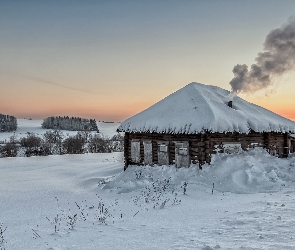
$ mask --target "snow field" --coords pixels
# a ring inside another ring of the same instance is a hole
[[[0,245],[3,249],[45,249],[49,250],[70,249],[198,249],[206,250],[223,249],[295,249],[294,239],[295,221],[295,195],[294,180],[295,155],[291,155],[288,159],[279,159],[269,155],[260,148],[236,155],[226,155],[222,154],[214,156],[211,166],[205,165],[201,171],[195,166],[180,169],[170,166],[140,167],[130,167],[123,173],[123,153],[51,156],[23,158],[0,158],[0,222],[6,230],[3,234],[5,240]]]

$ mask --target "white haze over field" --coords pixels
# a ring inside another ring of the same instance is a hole
[[[78,250],[111,249],[199,249],[204,250],[227,249],[295,249],[294,233],[295,229],[295,190],[294,186],[295,176],[295,154],[286,159],[279,159],[270,155],[262,149],[257,149],[233,155],[215,155],[211,166],[205,165],[202,171],[195,167],[177,169],[173,166],[130,167],[124,172],[123,153],[113,153],[33,157],[0,158],[0,219],[3,241],[0,245],[0,249],[11,250],[25,249],[30,250],[55,250],[74,249]]]
[[[27,137],[27,132],[34,133],[38,136],[42,136],[46,131],[49,131],[53,129],[43,129],[41,126],[43,120],[37,120],[21,119],[17,119],[18,125],[18,127],[16,131],[12,133],[10,132],[0,132],[0,142],[3,141],[9,141],[9,139],[14,133],[17,138]],[[97,125],[101,135],[108,137],[111,137],[117,133],[116,130],[119,125],[118,123],[111,123],[97,122]],[[64,130],[63,132],[65,136],[71,136],[75,135],[78,131],[68,131]],[[91,133],[95,133],[97,132],[93,132]]]

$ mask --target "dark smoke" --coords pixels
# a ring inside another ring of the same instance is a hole
[[[280,28],[272,30],[267,36],[264,45],[265,52],[260,52],[255,59],[256,63],[251,65],[250,70],[246,64],[242,65],[238,64],[233,68],[234,78],[230,82],[233,92],[237,93],[242,92],[253,92],[268,87],[271,83],[273,77],[278,76],[293,69],[295,64],[295,18],[291,17],[288,24],[284,25]]]

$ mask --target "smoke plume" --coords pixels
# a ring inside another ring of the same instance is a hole
[[[233,68],[234,78],[230,82],[233,92],[237,93],[244,92],[253,92],[268,87],[271,83],[273,77],[282,75],[284,73],[293,69],[295,64],[295,17],[292,17],[287,24],[284,25],[280,28],[272,30],[267,36],[264,45],[264,52],[260,52],[255,59],[256,63],[251,65],[250,70],[246,64],[238,64]]]

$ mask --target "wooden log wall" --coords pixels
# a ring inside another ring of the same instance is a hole
[[[140,140],[140,154],[141,160],[139,165],[143,165],[144,153],[143,140],[150,140],[152,143],[152,156],[154,165],[158,163],[158,142],[161,141],[169,142],[168,148],[169,162],[171,165],[175,163],[175,141],[189,141],[189,151],[192,163],[197,164],[201,167],[203,164],[211,162],[211,156],[217,151],[222,152],[222,144],[236,142],[240,143],[243,150],[253,147],[263,147],[267,149],[270,154],[280,157],[284,157],[288,156],[288,135],[280,133],[260,133],[252,132],[248,134],[230,133],[223,134],[221,133],[209,133],[190,135],[183,134],[177,135],[172,134],[142,133],[125,133],[124,145],[125,169],[131,164],[138,165],[138,163],[133,163],[131,157],[131,141],[135,139]]]
[[[283,136],[284,141],[283,144],[284,147],[283,152],[283,157],[286,158],[288,157],[289,150],[288,135],[286,132]]]
[[[129,133],[125,133],[124,140],[124,171],[126,170],[129,164],[129,155],[131,151],[131,145],[129,137]]]
[[[290,153],[295,153],[295,137],[288,136],[288,144],[290,149]]]
[[[284,157],[284,148],[285,142],[284,134],[270,133],[269,136],[269,142],[268,149],[270,154],[276,156],[280,157]]]

